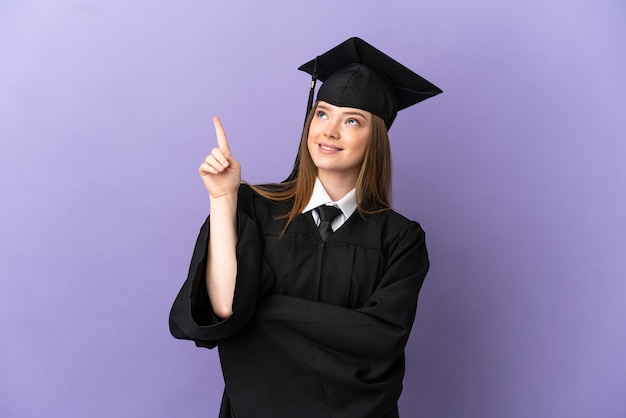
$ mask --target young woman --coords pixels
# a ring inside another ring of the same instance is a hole
[[[293,173],[282,183],[259,186],[242,185],[239,164],[231,153],[220,119],[214,118],[218,144],[198,169],[209,195],[211,213],[200,232],[193,255],[189,275],[173,305],[170,317],[170,329],[174,337],[193,340],[199,347],[218,347],[226,386],[219,417],[397,417],[404,370],[404,350],[415,315],[418,294],[429,266],[422,227],[390,209],[391,158],[387,132],[399,110],[442,92],[438,88],[358,38],[352,38],[299,68],[324,82],[306,121]]]

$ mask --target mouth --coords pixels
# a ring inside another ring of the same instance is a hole
[[[318,146],[322,151],[333,152],[341,151],[343,149],[331,145],[320,143],[319,142]]]

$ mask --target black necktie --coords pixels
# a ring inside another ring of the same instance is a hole
[[[342,213],[340,209],[334,206],[322,205],[316,208],[316,209],[320,219],[320,222],[318,226],[319,231],[323,241],[326,241],[328,237],[332,234],[331,224],[334,219]]]

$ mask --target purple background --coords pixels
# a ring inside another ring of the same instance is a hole
[[[401,408],[404,417],[626,417],[626,91],[626,6],[622,0],[437,2],[299,1],[30,1],[4,0],[0,10],[0,417],[167,417],[216,416],[222,387],[217,354],[171,338],[166,324],[170,305],[186,274],[193,243],[209,204],[195,169],[215,142],[210,116],[220,114],[246,180],[255,183],[283,179],[290,169],[304,115],[309,78],[296,67],[352,35],[360,36],[442,87],[444,94],[401,113],[390,132],[395,166],[395,207],[422,223],[427,232],[432,269],[425,283],[408,352],[408,368]]]

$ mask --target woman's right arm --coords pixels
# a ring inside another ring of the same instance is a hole
[[[218,147],[213,149],[199,168],[199,173],[209,194],[210,206],[210,228],[206,275],[206,284],[208,293],[214,313],[221,318],[227,318],[231,316],[237,270],[236,247],[237,240],[236,223],[238,189],[241,183],[241,166],[232,156],[220,119],[214,116],[213,120],[217,137]]]

